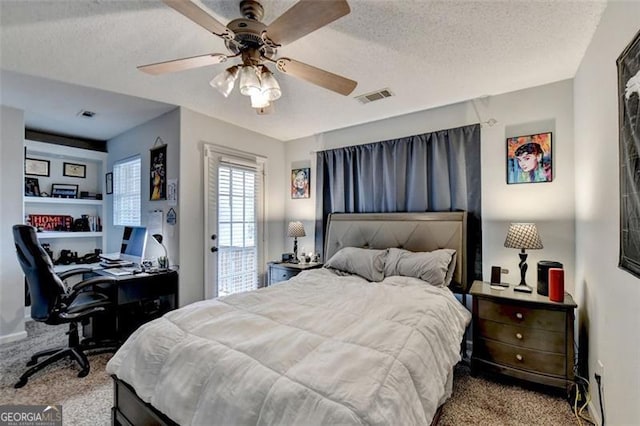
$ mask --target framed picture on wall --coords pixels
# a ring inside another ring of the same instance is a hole
[[[154,201],[159,200],[166,200],[166,156],[167,144],[155,146],[150,150],[150,200]]]
[[[86,165],[64,162],[63,165],[63,176],[75,177],[82,178],[86,178]]]
[[[299,199],[310,198],[310,168],[301,168],[297,169],[292,169],[291,174],[291,199]]]
[[[47,177],[50,176],[50,160],[45,160],[30,158],[25,158],[25,162],[24,166],[26,175],[43,176]]]
[[[506,142],[507,156],[506,160],[507,170],[507,184],[529,183],[550,182],[553,180],[552,167],[552,132],[541,133],[507,138]]]
[[[619,113],[620,199],[620,246],[619,267],[640,279],[640,201],[637,195],[640,191],[640,43],[640,31],[621,54],[617,60]]]
[[[105,176],[105,186],[106,194],[112,194],[113,192],[113,174],[112,172],[108,172]]]

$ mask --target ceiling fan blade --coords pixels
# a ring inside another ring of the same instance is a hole
[[[346,96],[350,94],[357,86],[357,82],[330,72],[317,68],[307,64],[287,58],[281,58],[276,61],[277,69],[282,72],[307,81],[311,83]]]
[[[282,45],[290,43],[332,22],[337,19],[350,13],[350,8],[346,0],[301,0],[285,12],[267,27],[266,32],[267,37],[274,43],[278,45]]]
[[[227,60],[227,55],[215,53],[217,54],[210,54],[162,62],[140,66],[137,67],[139,70],[149,74],[155,75],[174,72],[221,63]]]
[[[214,18],[211,15],[189,0],[163,0],[164,3],[212,33],[223,38],[230,39],[234,38],[234,33],[224,25]]]

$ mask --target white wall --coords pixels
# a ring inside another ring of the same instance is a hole
[[[638,424],[640,417],[640,311],[637,305],[640,298],[640,280],[618,268],[619,244],[619,173],[617,81],[616,59],[640,28],[640,1],[610,1],[574,80],[575,130],[575,162],[581,167],[575,171],[576,223],[576,283],[581,325],[589,340],[589,373],[594,400],[592,412],[599,416],[597,384],[593,378],[597,359],[601,360],[605,368],[603,376],[605,420],[607,424],[618,425]]]
[[[509,221],[536,221],[545,249],[529,252],[527,280],[534,287],[536,282],[536,263],[542,259],[557,260],[565,265],[568,292],[573,292],[574,256],[574,211],[573,188],[574,183],[572,81],[566,81],[496,96],[478,101],[476,105],[482,121],[494,118],[499,121],[494,127],[483,127],[481,134],[483,258],[483,275],[488,278],[491,265],[499,265],[511,271],[503,280],[513,283],[519,283],[519,275],[517,250],[503,248]],[[473,104],[467,102],[415,113],[334,131],[311,137],[287,142],[287,169],[301,161],[310,161],[312,165],[312,198],[307,200],[287,200],[287,220],[304,220],[308,236],[298,241],[300,246],[313,247],[313,223],[315,219],[315,157],[310,151],[367,143],[462,126],[479,122]],[[554,181],[549,183],[506,185],[506,137],[552,130],[554,139],[553,145]],[[288,247],[292,244],[285,238]]]
[[[149,213],[154,210],[163,210],[163,243],[167,247],[171,266],[179,265],[179,224],[173,226],[166,223],[166,216],[170,207],[166,200],[150,201],[150,150],[159,136],[167,146],[167,160],[166,179],[175,179],[179,177],[180,158],[180,117],[179,108],[176,109],[136,127],[112,139],[107,142],[108,153],[107,168],[109,172],[113,172],[113,164],[118,161],[136,155],[141,155],[142,176],[141,199],[141,226],[147,226]],[[108,238],[107,252],[119,252],[122,235],[122,226],[113,227],[113,195],[104,195],[107,202],[107,216],[104,221]],[[147,252],[151,258],[163,253],[161,248],[152,257],[153,241],[148,244]],[[172,208],[179,214],[179,205]]]
[[[181,206],[189,206],[182,209],[178,219],[181,228],[179,245],[181,263],[180,272],[180,304],[184,305],[204,298],[204,225],[203,146],[208,143],[224,146],[266,157],[265,172],[266,176],[265,189],[266,200],[265,217],[266,222],[265,237],[267,242],[266,253],[267,259],[278,259],[283,251],[284,219],[284,199],[288,189],[282,172],[285,168],[284,155],[284,144],[279,141],[192,111],[181,107],[180,118],[181,128],[179,200]],[[264,116],[266,121],[270,116]]]
[[[13,242],[12,225],[23,223],[22,189],[24,185],[23,162],[24,148],[24,111],[0,105],[0,163],[1,167],[0,182],[0,241],[0,343],[5,343],[26,337],[24,322],[25,311],[24,306],[24,279],[16,257],[15,247]]]

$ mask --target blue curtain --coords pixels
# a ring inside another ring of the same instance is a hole
[[[480,215],[481,209],[480,137],[479,124],[398,139],[317,152],[317,196],[316,251],[322,252],[327,218],[330,213],[337,212],[351,213],[449,211],[464,210],[468,212],[469,278],[473,279],[482,277]]]

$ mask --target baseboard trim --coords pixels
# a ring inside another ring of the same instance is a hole
[[[594,422],[596,426],[601,426],[602,424],[602,420],[599,413],[599,408],[595,406],[595,400],[592,398],[588,405],[588,411],[591,418]]]
[[[23,331],[19,332],[6,335],[0,336],[0,344],[10,343],[13,342],[27,338],[27,333],[26,331]]]

